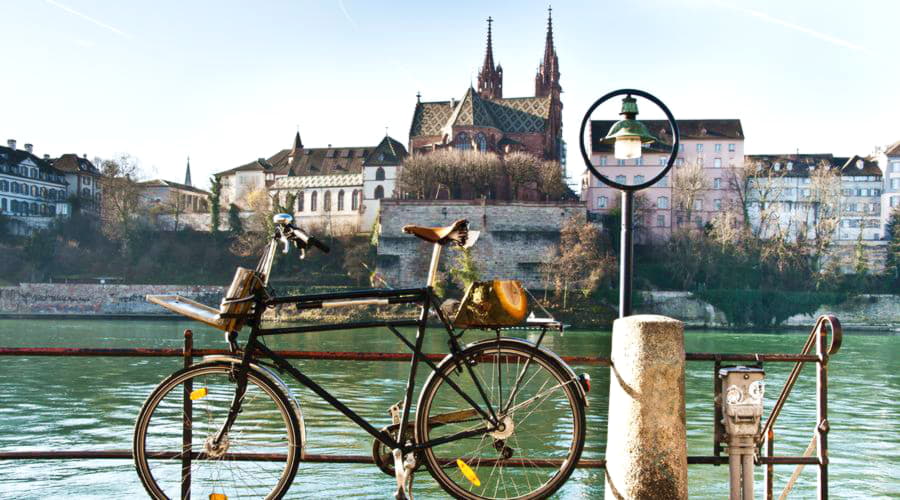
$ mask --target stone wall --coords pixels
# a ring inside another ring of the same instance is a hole
[[[169,314],[161,307],[146,301],[144,296],[155,294],[177,294],[212,306],[217,307],[225,291],[224,287],[214,286],[140,285],[59,284],[41,283],[23,283],[15,287],[0,287],[0,313],[31,314],[66,314],[89,315],[124,314]]]
[[[423,226],[445,226],[458,219],[469,219],[470,230],[481,231],[479,239],[472,250],[483,279],[503,278],[521,280],[526,287],[534,289],[542,287],[539,269],[542,262],[550,256],[559,242],[559,234],[564,221],[572,217],[584,219],[586,211],[584,202],[524,202],[443,200],[439,201],[411,200],[383,200],[381,209],[377,269],[391,287],[423,286],[426,277],[432,245],[402,231],[403,225],[412,224]],[[457,254],[457,250],[447,249],[441,258],[447,270]]]

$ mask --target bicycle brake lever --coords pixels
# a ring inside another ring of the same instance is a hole
[[[282,251],[283,254],[287,254],[289,250],[289,241],[287,237],[282,234],[279,239],[284,245],[284,247]]]

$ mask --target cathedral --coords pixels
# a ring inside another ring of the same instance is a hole
[[[478,88],[469,88],[460,100],[422,102],[418,97],[409,134],[409,152],[424,153],[443,148],[470,149],[494,152],[501,155],[514,151],[526,151],[542,159],[562,161],[564,153],[561,130],[562,126],[562,109],[559,65],[553,41],[552,12],[549,10],[544,55],[536,73],[534,96],[503,98],[503,70],[501,64],[495,64],[492,46],[492,19],[488,17],[487,44],[485,58],[477,78]]]

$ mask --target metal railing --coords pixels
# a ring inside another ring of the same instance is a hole
[[[760,449],[764,447],[767,454],[757,453],[756,465],[765,465],[766,499],[773,499],[774,465],[797,465],[796,469],[780,498],[785,498],[805,464],[818,466],[818,499],[827,499],[828,468],[827,435],[829,428],[827,417],[827,365],[829,357],[839,350],[842,337],[840,322],[835,316],[827,315],[819,318],[800,353],[734,354],[691,352],[685,354],[686,361],[701,362],[714,362],[714,402],[715,421],[721,420],[722,414],[717,373],[723,362],[740,363],[786,362],[795,364],[783,387],[780,395],[763,427]],[[810,447],[803,456],[776,456],[774,452],[775,424],[796,382],[805,363],[816,363],[817,399],[816,431],[813,440],[817,454],[811,457]],[[62,348],[40,347],[0,348],[0,356],[147,357],[183,357],[185,366],[191,366],[195,357],[229,354],[227,349],[194,349],[192,330],[185,330],[183,349],[113,348]],[[132,451],[125,449],[104,450],[64,450],[0,451],[0,460],[65,459],[133,459]],[[411,361],[412,353],[402,353],[329,351],[278,351],[279,355],[289,359],[341,361],[394,362]],[[374,464],[372,455],[324,454],[304,454],[300,457],[303,462],[324,463]],[[722,456],[721,435],[716,427],[712,456],[687,456],[688,464],[705,464],[720,465],[728,463],[728,456]],[[610,366],[610,358],[603,356],[560,356],[568,364]],[[605,468],[606,459],[580,459],[578,468]],[[442,360],[445,354],[426,354],[433,361]],[[255,459],[250,454],[236,459]],[[831,335],[831,342],[827,343],[829,331]],[[815,346],[816,354],[810,353]]]

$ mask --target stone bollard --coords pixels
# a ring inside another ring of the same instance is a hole
[[[684,374],[685,360],[683,323],[668,317],[656,315],[636,315],[615,320],[612,338],[608,433],[606,453],[605,499],[687,499],[687,452],[685,418],[685,395]]]

